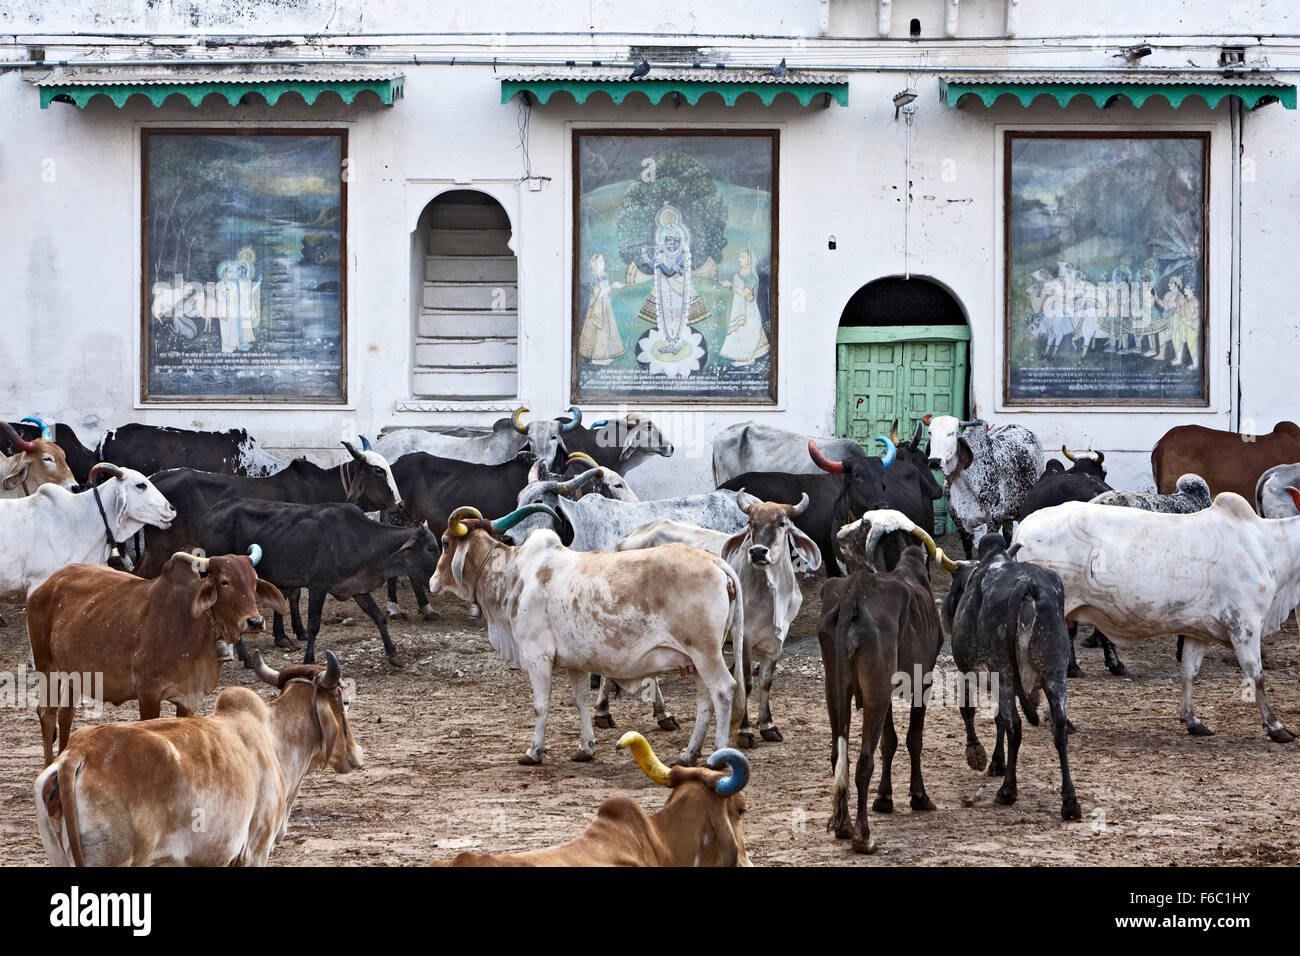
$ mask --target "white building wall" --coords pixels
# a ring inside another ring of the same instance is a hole
[[[409,392],[411,343],[410,235],[425,204],[446,189],[474,188],[495,196],[511,217],[519,266],[521,402],[540,415],[557,415],[570,405],[571,134],[574,127],[775,127],[780,130],[779,401],[775,407],[641,405],[678,443],[679,455],[642,466],[633,484],[648,495],[709,486],[709,440],[719,428],[751,418],[810,433],[830,433],[835,423],[835,337],[840,313],[853,292],[874,278],[903,274],[904,123],[895,121],[891,95],[910,83],[920,91],[912,141],[913,202],[907,268],[950,289],[970,317],[973,411],[991,421],[1020,421],[1037,431],[1045,445],[1104,448],[1115,486],[1149,487],[1149,449],[1168,428],[1188,421],[1230,428],[1236,399],[1230,386],[1231,130],[1227,103],[1212,111],[1196,99],[1175,110],[1157,97],[1143,107],[1004,103],[951,109],[940,103],[935,73],[871,72],[865,67],[1116,67],[1115,51],[1141,33],[1204,35],[1155,52],[1144,66],[1214,66],[1223,36],[1300,33],[1300,14],[1281,4],[1154,3],[1018,4],[1017,39],[933,41],[940,2],[893,0],[890,30],[902,37],[909,17],[922,18],[925,41],[875,40],[876,4],[830,0],[830,37],[820,38],[819,3],[596,5],[508,2],[455,6],[358,0],[228,4],[191,25],[190,5],[98,2],[75,9],[23,0],[0,6],[0,33],[19,33],[18,43],[0,42],[0,60],[23,60],[29,46],[44,45],[46,59],[156,57],[138,37],[103,37],[90,46],[61,35],[75,30],[211,36],[370,33],[315,44],[311,52],[343,56],[347,46],[368,45],[370,60],[408,56],[501,58],[513,63],[623,61],[629,42],[695,44],[725,52],[729,62],[851,68],[849,107],[800,107],[788,96],[765,108],[753,96],[728,109],[714,96],[693,107],[651,106],[637,95],[617,107],[598,94],[581,107],[562,94],[532,110],[529,141],[532,175],[549,178],[536,193],[524,185],[517,102],[501,104],[499,77],[491,65],[405,65],[405,97],[387,109],[367,95],[349,108],[328,97],[308,108],[291,95],[275,107],[130,103],[120,110],[101,98],[82,110],[59,103],[41,111],[36,92],[16,69],[0,72],[0,270],[8,307],[0,413],[69,421],[88,443],[107,426],[132,420],[196,428],[246,427],[270,447],[329,458],[345,417],[371,435],[385,425],[489,423],[513,403],[412,403]],[[1206,129],[1212,134],[1209,364],[1212,402],[1207,409],[1009,409],[1002,407],[1001,132],[1009,128],[1078,128]],[[139,404],[140,219],[139,129],[168,124],[215,126],[347,126],[352,164],[348,201],[348,401],[345,407]],[[1286,277],[1297,240],[1297,113],[1271,105],[1245,117],[1245,155],[1256,179],[1243,184],[1241,225],[1243,361],[1240,418],[1266,432],[1277,419],[1296,417],[1287,387],[1297,334]],[[964,0],[958,37],[996,37],[1004,24],[1005,1]],[[1275,69],[1300,68],[1296,45],[1280,39],[1249,53]],[[659,35],[583,37],[588,27]],[[248,50],[213,49],[209,55],[249,56]],[[616,408],[584,405],[591,419]],[[1100,29],[1103,24],[1123,24],[1125,36]],[[767,40],[720,37],[758,32]]]

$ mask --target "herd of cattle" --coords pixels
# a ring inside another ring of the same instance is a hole
[[[555,669],[568,678],[580,719],[577,761],[592,760],[615,688],[645,686],[660,728],[677,729],[655,678],[674,669],[696,678],[696,723],[675,767],[663,766],[637,732],[621,739],[650,778],[673,789],[665,808],[650,817],[632,800],[609,799],[582,837],[555,850],[502,858],[463,853],[454,864],[748,864],[740,823],[750,762],[733,744],[754,747],[749,701],[757,676],[759,736],[783,741],[770,698],[777,661],[802,601],[800,577],[825,566],[819,633],[831,730],[832,831],[862,853],[872,850],[866,801],[878,745],[883,763],[874,810],[892,811],[893,712],[901,675],[932,674],[946,633],[960,674],[996,674],[996,745],[991,760],[976,736],[973,699],[961,702],[970,767],[1004,777],[996,802],[1014,803],[1022,714],[1035,726],[1043,693],[1062,772],[1062,818],[1081,817],[1067,758],[1066,677],[1078,675],[1073,632],[1088,623],[1112,673],[1124,673],[1113,644],[1176,633],[1184,687],[1180,713],[1190,734],[1213,733],[1193,714],[1192,684],[1210,643],[1232,646],[1271,740],[1294,740],[1267,702],[1260,645],[1300,602],[1300,428],[1287,421],[1263,437],[1182,425],[1168,432],[1151,453],[1156,494],[1111,489],[1100,452],[1049,460],[1029,428],[927,415],[906,441],[893,428],[877,458],[853,440],[803,436],[750,422],[727,428],[713,442],[714,492],[640,501],[624,477],[651,456],[673,456],[673,447],[649,419],[632,415],[584,425],[579,408],[555,419],[524,421],[524,407],[489,430],[388,429],[375,443],[345,435],[346,462],[331,469],[268,455],[246,431],[200,432],[133,424],[112,430],[87,449],[69,426],[28,418],[0,427],[0,594],[25,595],[32,673],[44,689],[38,714],[46,767],[34,783],[39,832],[50,861],[66,865],[266,864],[308,770],[327,765],[344,774],[365,762],[347,718],[350,690],[333,653],[314,663],[325,595],[354,600],[378,627],[389,663],[401,666],[386,620],[401,614],[395,584],[408,578],[421,613],[434,617],[427,593],[455,595],[482,617],[492,647],[530,678],[537,725],[520,763],[541,763]],[[102,674],[105,702],[138,701],[142,723],[71,728],[77,697],[68,675]],[[194,715],[235,657],[280,692],[269,705],[245,687],[223,689],[210,717]],[[909,698],[910,806],[933,810],[920,772],[926,696]],[[276,671],[244,644],[267,630],[259,604],[272,609],[275,645],[305,651],[303,663]],[[966,553],[957,563],[935,545],[935,502],[945,498]],[[848,813],[850,717],[855,702],[863,716],[855,818]],[[952,587],[937,607],[930,574],[935,561],[952,573]],[[695,769],[710,723],[715,725],[709,769]],[[176,718],[159,718],[163,700],[176,706]],[[387,584],[386,610],[372,595]]]

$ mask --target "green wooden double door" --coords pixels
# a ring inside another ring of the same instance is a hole
[[[964,417],[970,333],[968,326],[891,326],[840,328],[837,339],[837,365],[836,436],[857,439],[871,454],[882,455],[883,447],[874,441],[875,436],[888,435],[893,422],[897,419],[900,439],[909,440],[926,414]],[[936,501],[936,533],[948,533],[955,530],[947,515],[946,501]],[[943,475],[936,471],[936,478],[942,485]]]

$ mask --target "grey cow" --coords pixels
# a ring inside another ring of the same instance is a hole
[[[1066,674],[1071,654],[1064,609],[1064,587],[1057,573],[1034,564],[1014,561],[1007,553],[1004,537],[997,533],[984,535],[979,544],[979,560],[960,562],[940,612],[944,630],[951,635],[953,656],[960,676],[965,678],[982,668],[998,676],[997,743],[986,770],[990,776],[1005,775],[995,799],[998,804],[1013,804],[1017,798],[1016,765],[1021,739],[1021,721],[1016,709],[1017,697],[1030,725],[1038,725],[1037,707],[1040,691],[1045,693],[1062,776],[1062,819],[1080,820],[1081,812],[1068,766],[1067,745]],[[974,729],[974,703],[966,698],[959,707],[967,732],[967,763],[973,770],[984,770],[987,755]],[[1003,738],[1009,743],[1004,765]],[[969,691],[969,683],[962,681],[963,692]]]
[[[862,456],[863,447],[853,439],[813,436],[791,432],[767,425],[749,421],[726,428],[714,438],[712,465],[715,486],[719,486],[736,477],[751,472],[798,474],[820,474],[821,470],[808,455],[808,438],[814,438],[820,451],[826,458],[839,461],[851,456]]]
[[[1183,474],[1177,481],[1175,493],[1166,495],[1128,491],[1113,491],[1105,492],[1091,499],[1091,503],[1132,508],[1153,512],[1177,514],[1190,514],[1210,507],[1212,500],[1208,484],[1200,476],[1193,474]]]
[[[541,419],[523,423],[522,417],[529,409],[520,405],[511,417],[499,419],[487,434],[471,435],[432,432],[419,428],[402,428],[383,431],[374,448],[391,462],[410,452],[420,452],[464,462],[491,465],[501,464],[511,460],[525,447],[549,467],[555,459],[557,450],[565,450],[562,434],[580,426],[581,411],[571,406],[572,419],[568,422]]]
[[[1287,486],[1300,487],[1300,463],[1276,465],[1263,472],[1257,482],[1255,497],[1256,511],[1263,518],[1284,518],[1296,516],[1300,511],[1289,493],[1285,490]]]

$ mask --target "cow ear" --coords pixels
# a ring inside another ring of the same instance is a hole
[[[958,448],[957,447],[959,463],[961,468],[968,468],[973,462],[973,454],[969,445],[964,438],[958,438],[957,442]]]
[[[268,581],[259,579],[257,583],[255,591],[260,601],[264,602],[276,612],[282,615],[288,614],[290,610],[287,601],[277,587]]]
[[[194,618],[200,618],[216,604],[218,595],[216,581],[210,577],[203,581],[192,602],[191,613]]]
[[[462,546],[458,547],[452,561],[452,572],[455,583],[459,588],[463,583],[463,573],[469,548],[463,545],[466,543],[462,541]]]
[[[807,564],[810,571],[818,569],[822,562],[822,556],[819,548],[815,542],[797,527],[791,526],[787,531],[793,546],[799,553]]]
[[[749,535],[749,531],[747,527],[745,530],[734,535],[727,539],[721,550],[721,558],[726,562],[730,563],[733,557],[743,546]]]
[[[9,491],[20,485],[25,479],[30,469],[30,462],[22,460],[19,467],[5,478],[1,486],[5,491]]]

